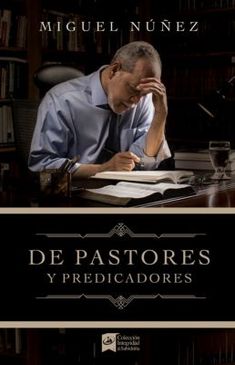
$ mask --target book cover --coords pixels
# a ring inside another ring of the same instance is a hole
[[[5,142],[1,145],[1,239],[0,274],[1,297],[0,332],[0,363],[38,364],[57,363],[85,364],[126,363],[135,365],[160,363],[164,364],[234,364],[234,296],[233,292],[234,266],[233,242],[234,208],[233,187],[228,188],[223,183],[218,193],[212,185],[210,194],[201,200],[185,201],[172,207],[138,208],[100,208],[78,205],[65,198],[56,205],[55,200],[39,200],[31,180],[17,179],[24,174],[25,145],[12,145],[12,131],[7,142],[5,120],[0,130]],[[0,99],[0,117],[11,104],[13,99],[23,98],[37,103],[42,96],[33,80],[34,72],[45,63],[77,65],[81,72],[88,74],[109,61],[111,56],[119,46],[134,40],[150,41],[159,50],[163,65],[162,79],[167,89],[169,111],[166,133],[172,152],[180,148],[208,148],[209,140],[221,138],[229,140],[234,149],[234,101],[231,88],[227,89],[226,99],[214,99],[214,95],[234,74],[234,4],[233,0],[221,1],[131,1],[123,4],[101,0],[37,1],[12,0],[0,6],[0,57],[11,57],[10,65],[0,60],[1,91],[6,97]],[[25,81],[22,85],[20,69],[27,68]],[[18,67],[16,57],[27,61]],[[35,113],[28,103],[23,110]],[[29,125],[23,124],[23,131],[29,132]],[[206,104],[209,114],[199,106]],[[10,82],[5,81],[8,73]],[[14,195],[19,188],[20,194]]]

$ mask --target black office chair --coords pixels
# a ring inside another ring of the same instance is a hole
[[[83,72],[72,66],[65,65],[61,64],[46,64],[44,65],[43,65],[35,72],[34,77],[34,81],[36,85],[39,89],[41,98],[51,87],[52,87],[62,82],[75,78],[80,77],[84,75]]]
[[[40,102],[40,100],[36,101],[26,99],[22,100],[16,99],[13,102],[13,117],[15,140],[20,165],[22,169],[28,170],[28,159],[32,137],[36,121],[37,110]],[[75,67],[59,64],[47,64],[40,67],[34,74],[34,81],[39,89],[41,97],[53,86],[62,82],[75,78],[83,76],[83,73]]]
[[[36,101],[24,99],[21,100],[17,99],[13,101],[13,120],[14,126],[15,142],[17,151],[18,161],[22,169],[27,170],[28,163],[28,159],[32,137],[35,125],[38,106],[39,106],[39,101]]]

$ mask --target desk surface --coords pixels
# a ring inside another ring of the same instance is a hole
[[[175,199],[163,200],[149,203],[141,206],[142,207],[221,207],[235,207],[235,175],[232,175],[231,180],[217,182],[210,185],[201,185],[196,187],[197,192],[196,195],[188,197],[183,197]],[[28,181],[28,185],[24,183],[23,188],[19,186],[14,189],[8,189],[8,191],[0,192],[0,207],[90,207],[115,207],[113,206],[83,199],[80,198],[78,194],[73,194],[71,198],[66,198],[60,199],[57,197],[42,197],[37,191],[33,191]]]
[[[235,179],[230,181],[222,182],[205,187],[199,187],[196,196],[185,197],[177,199],[166,200],[148,204],[149,207],[235,207]]]

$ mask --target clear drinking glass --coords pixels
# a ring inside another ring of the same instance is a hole
[[[225,170],[229,160],[230,150],[230,142],[228,141],[210,141],[209,144],[209,153],[211,162],[215,172],[211,177],[211,179],[216,180],[226,180],[231,178],[226,174]]]

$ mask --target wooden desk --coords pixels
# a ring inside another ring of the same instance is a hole
[[[235,207],[235,181],[234,177],[231,181],[221,182],[210,186],[204,187],[199,188],[197,194],[194,196],[176,199],[174,200],[167,200],[159,202],[148,204],[149,207]]]
[[[200,185],[195,188],[198,193],[194,196],[167,200],[155,201],[138,207],[235,207],[235,175],[232,175],[231,180],[227,180],[219,182],[214,183],[209,185]],[[72,206],[88,206],[111,207],[111,205],[107,205],[91,201],[85,201],[81,199],[74,197],[72,200]]]
[[[187,197],[182,197],[174,199],[164,200],[153,202],[139,206],[137,207],[235,207],[235,175],[232,175],[230,180],[226,180],[219,182],[215,182],[211,184],[207,185],[200,184],[194,188],[197,192],[196,195]],[[85,202],[80,199],[80,203],[78,199],[76,204],[82,204],[82,206],[92,206],[107,207],[112,205],[107,205],[91,201],[87,201]],[[75,202],[77,198],[73,198],[73,205]]]
[[[229,207],[235,207],[235,176],[234,174],[230,180],[224,181],[210,185],[202,185],[197,187],[197,194],[194,196],[187,197],[168,200],[163,200],[149,203],[141,206],[142,207]],[[30,186],[30,181],[28,184],[19,186],[19,188],[4,192],[0,192],[0,207],[90,207],[115,207],[113,206],[83,199],[80,198],[78,194],[72,194],[72,198],[65,198],[61,199],[57,197],[43,197]]]

